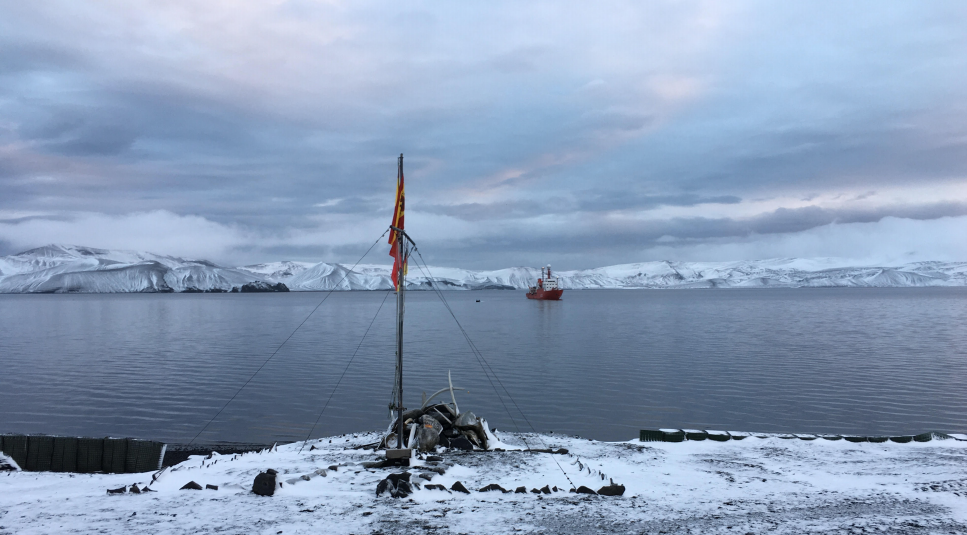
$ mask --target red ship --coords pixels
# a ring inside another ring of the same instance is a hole
[[[558,278],[552,277],[550,265],[541,268],[541,278],[538,279],[536,286],[530,287],[526,295],[527,299],[550,300],[560,300],[564,290],[558,287]]]

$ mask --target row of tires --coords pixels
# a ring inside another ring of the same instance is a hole
[[[661,430],[640,430],[640,442],[674,442],[711,440],[716,441],[742,440],[749,437],[812,440],[820,439],[829,440],[843,440],[856,443],[862,442],[881,443],[889,441],[898,443],[921,442],[929,442],[935,438],[944,439],[949,437],[941,433],[929,432],[916,435],[890,436],[854,436],[842,435],[784,434],[733,433],[721,431],[659,429]]]
[[[0,435],[0,450],[15,461],[22,470],[88,473],[100,472],[111,473],[139,473],[160,470],[166,445],[160,442],[121,438],[85,438],[42,435]]]

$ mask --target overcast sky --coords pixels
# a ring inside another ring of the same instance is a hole
[[[430,263],[479,269],[551,263],[563,270],[650,260],[731,260],[800,256],[840,256],[867,262],[967,259],[967,2],[488,2],[136,1],[0,1],[0,255],[51,243],[142,250],[236,264],[283,259],[354,262],[390,223],[398,154],[405,153],[408,228]],[[388,263],[382,243],[366,261]]]

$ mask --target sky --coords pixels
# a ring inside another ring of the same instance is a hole
[[[654,260],[714,261],[833,256],[869,263],[967,259],[967,2],[758,2],[736,1],[572,2],[164,1],[0,1],[0,256],[52,243],[147,251],[238,265],[282,259],[355,263],[390,224],[399,153],[405,154],[406,227],[430,264],[486,269],[547,264],[567,270]],[[388,264],[385,238],[364,261]]]

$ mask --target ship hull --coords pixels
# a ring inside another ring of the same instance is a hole
[[[526,297],[529,299],[544,300],[560,300],[563,293],[563,289],[559,289],[546,290],[538,288],[535,291],[526,293]]]

